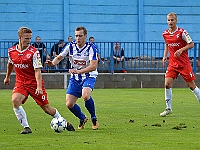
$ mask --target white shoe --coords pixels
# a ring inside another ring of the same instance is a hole
[[[167,115],[171,114],[172,113],[172,109],[168,108],[166,108],[164,112],[160,113],[160,116],[165,117]]]

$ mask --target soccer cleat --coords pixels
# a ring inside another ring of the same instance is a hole
[[[85,119],[83,121],[81,120],[80,119],[80,123],[78,127],[79,131],[80,129],[84,129],[84,126],[88,119],[85,115]]]
[[[92,121],[92,128],[93,130],[97,130],[99,126],[99,124],[97,120],[97,118],[93,118]]]
[[[73,126],[70,122],[67,122],[67,127],[65,128],[69,131],[75,131],[74,127]]]
[[[25,127],[23,131],[22,130],[21,134],[27,134],[32,133],[31,129],[29,127]]]
[[[173,111],[169,108],[166,108],[165,111],[164,110],[161,114],[160,112],[160,116],[165,117],[167,115],[171,114],[172,112]]]

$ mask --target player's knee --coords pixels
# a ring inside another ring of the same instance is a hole
[[[86,94],[83,94],[82,97],[84,100],[85,101],[89,100],[90,99],[90,95]]]
[[[12,103],[14,108],[18,108],[21,104],[20,99],[16,98],[14,98],[13,100],[12,98]]]
[[[66,107],[69,108],[69,109],[74,107],[74,104],[69,102],[70,101],[66,101]]]
[[[171,88],[171,84],[167,83],[165,83],[165,88],[167,89]]]

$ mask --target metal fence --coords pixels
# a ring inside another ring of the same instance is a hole
[[[164,43],[162,42],[120,42],[121,47],[124,51],[125,59],[123,63],[115,63],[114,59],[113,58],[113,54],[114,46],[115,42],[98,42],[94,44],[98,47],[101,58],[101,60],[99,63],[98,70],[101,71],[107,71],[111,73],[122,70],[133,71],[154,71],[154,72],[158,71],[163,71],[167,68],[162,63],[162,59],[164,51]],[[16,43],[14,42],[4,41],[0,41],[0,59],[1,57],[0,66],[0,71],[5,71],[8,57],[7,54],[7,49]],[[194,48],[188,51],[189,56],[191,63],[192,64],[194,73],[196,73],[199,68],[198,65],[200,65],[199,60],[198,62],[199,50],[199,43],[195,43],[195,44]],[[47,67],[43,69],[47,71],[48,72],[57,72],[55,71],[63,72],[67,71],[70,67],[69,61],[68,64],[66,68],[64,68],[60,65],[59,64],[58,68],[46,66]],[[52,46],[58,42],[43,42],[49,55],[52,55],[51,53]],[[45,55],[47,54],[42,54]],[[53,60],[52,56],[51,57]]]

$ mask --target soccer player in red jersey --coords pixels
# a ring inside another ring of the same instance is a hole
[[[23,134],[27,134],[32,133],[28,123],[25,111],[21,105],[25,103],[29,95],[35,100],[38,105],[42,108],[44,112],[52,116],[53,117],[59,117],[61,116],[57,109],[50,106],[47,95],[44,85],[44,81],[42,78],[41,71],[42,65],[39,51],[37,49],[30,45],[31,40],[32,36],[32,30],[26,27],[22,27],[18,30],[19,44],[16,45],[8,49],[8,57],[9,59],[7,65],[7,71],[6,76],[4,80],[4,85],[9,85],[10,81],[10,76],[13,69],[13,67],[15,67],[16,79],[15,85],[12,94],[12,99],[13,109],[17,118],[22,126],[24,127],[24,130],[20,133]],[[67,130],[71,130],[70,131],[74,130],[73,126],[68,122],[68,125]]]
[[[169,51],[169,62],[168,67],[166,71],[165,78],[165,92],[166,108],[164,112],[160,113],[160,116],[165,116],[172,113],[172,87],[173,81],[178,77],[179,73],[183,78],[187,84],[187,85],[192,91],[200,103],[200,91],[198,87],[196,85],[194,81],[196,79],[192,69],[188,55],[188,50],[194,47],[194,43],[185,29],[177,27],[176,25],[177,21],[177,14],[173,12],[172,12],[167,15],[167,21],[169,29],[163,32],[163,37],[165,41],[165,48],[164,52],[163,63],[167,61],[167,56]]]

